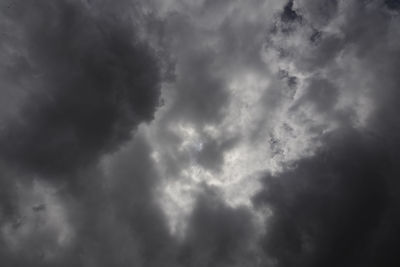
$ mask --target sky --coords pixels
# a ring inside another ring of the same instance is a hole
[[[400,266],[400,163],[400,1],[392,0],[1,0],[0,8],[0,265],[14,267],[129,267],[394,267]]]

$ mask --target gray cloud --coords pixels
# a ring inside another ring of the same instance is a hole
[[[176,241],[170,235],[162,212],[156,200],[156,184],[159,178],[149,154],[149,147],[145,139],[140,135],[117,155],[112,157],[107,165],[107,173],[100,184],[96,184],[93,180],[101,178],[102,173],[93,173],[82,186],[83,190],[76,201],[78,210],[74,219],[78,224],[76,246],[72,255],[79,255],[76,265],[84,266],[90,262],[99,266],[108,266],[112,265],[123,266],[135,265],[140,266],[172,266],[173,257],[176,253]]]
[[[38,2],[28,0],[1,4],[0,84],[0,256],[2,263],[8,266],[266,266],[398,266],[399,224],[398,153],[399,51],[398,1],[331,1],[327,3],[313,0],[275,1],[160,1],[87,1],[71,0]]]
[[[268,224],[267,234],[263,240],[262,245],[266,253],[278,261],[278,266],[350,266],[356,264],[362,264],[366,266],[375,266],[383,263],[389,266],[395,266],[397,255],[388,253],[390,258],[384,259],[385,249],[381,244],[377,246],[373,243],[384,243],[389,236],[379,234],[386,221],[398,221],[398,216],[390,211],[392,205],[398,205],[397,201],[389,198],[398,189],[391,189],[390,185],[396,177],[395,164],[385,150],[374,138],[360,137],[359,133],[335,133],[333,137],[327,137],[327,145],[314,157],[298,161],[293,169],[275,177],[269,177],[265,179],[265,190],[257,196],[255,201],[260,205],[267,205],[272,209],[273,215]]]
[[[188,228],[182,250],[179,258],[183,266],[239,266],[256,264],[258,259],[256,252],[252,246],[252,242],[256,233],[255,226],[250,213],[246,208],[239,208],[233,209],[225,205],[218,196],[212,189],[207,189],[205,194],[201,195],[198,199],[190,219]]]
[[[317,110],[309,114],[309,124],[314,125],[312,118],[329,111],[330,115],[326,120],[331,120],[334,113],[336,129],[319,137],[323,144],[314,155],[295,161],[288,165],[286,170],[276,175],[267,175],[264,180],[264,188],[254,199],[254,203],[260,207],[268,207],[273,214],[266,224],[266,234],[260,244],[268,256],[280,266],[397,266],[400,259],[393,250],[399,244],[397,224],[400,218],[397,210],[399,205],[397,180],[398,170],[396,162],[398,146],[397,120],[399,96],[396,89],[399,81],[394,73],[398,68],[399,40],[397,18],[389,15],[381,1],[360,2],[356,1],[341,7],[341,24],[339,32],[341,45],[333,49],[328,49],[320,43],[310,49],[305,49],[302,56],[290,55],[295,65],[299,65],[300,72],[306,70],[311,78],[307,78],[298,101],[292,108],[308,108],[313,105]],[[353,122],[357,112],[357,106],[348,106],[345,110],[339,106],[353,97],[366,97],[372,102],[371,109],[366,122],[361,127]],[[321,26],[320,19],[305,15],[315,11],[316,6],[315,1],[299,1],[298,10],[303,10],[308,23]],[[331,15],[324,15],[327,20],[324,25],[331,23],[321,34],[321,38],[334,30],[332,25],[335,21]],[[307,52],[324,59],[323,65],[319,60],[311,63],[312,68],[300,68],[304,64],[309,64]],[[318,78],[320,74],[324,75],[325,79]],[[335,42],[327,41],[330,46]]]
[[[9,70],[17,75],[12,81],[17,87],[20,77],[27,81],[26,90],[30,91],[19,112],[18,116],[4,122],[6,128],[2,133],[0,145],[3,157],[23,167],[42,173],[58,174],[72,170],[95,161],[102,153],[114,150],[124,141],[130,139],[130,131],[141,122],[151,120],[158,104],[159,90],[159,72],[156,60],[149,49],[135,37],[132,27],[116,15],[102,16],[96,15],[96,5],[88,6],[78,1],[62,1],[55,3],[47,1],[39,4],[31,1],[15,1],[4,13],[6,21],[20,30],[23,38],[22,51],[15,51],[16,63],[10,62]],[[11,37],[4,40],[12,45],[15,41]],[[12,32],[6,33],[12,36]]]
[[[215,140],[211,140],[202,145],[202,147],[197,156],[197,161],[204,167],[212,170],[219,171],[223,163],[223,155],[225,151],[233,147],[239,140],[232,138],[227,140],[220,140],[223,142],[218,142]]]

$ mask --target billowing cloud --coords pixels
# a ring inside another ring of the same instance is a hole
[[[253,243],[254,237],[256,234],[255,224],[252,220],[252,216],[246,208],[231,208],[222,203],[217,194],[210,189],[207,189],[205,194],[199,196],[191,217],[181,252],[179,258],[183,266],[235,266],[252,265],[257,264],[258,259],[257,250]]]
[[[393,248],[398,246],[398,229],[395,225],[399,219],[399,214],[395,211],[399,205],[397,180],[398,170],[396,162],[398,146],[397,115],[399,111],[396,104],[399,100],[396,90],[399,80],[394,73],[399,67],[399,51],[398,17],[390,15],[393,8],[388,2],[373,1],[369,2],[355,1],[343,2],[326,14],[321,11],[316,17],[317,1],[300,1],[294,12],[301,14],[303,19],[289,35],[274,39],[274,47],[284,44],[285,49],[292,48],[283,58],[288,72],[303,78],[303,85],[298,88],[300,95],[291,108],[294,115],[302,109],[302,116],[307,118],[306,123],[313,127],[325,127],[313,118],[318,116],[335,123],[335,128],[328,133],[321,133],[319,139],[322,143],[312,156],[303,158],[288,164],[285,170],[275,175],[267,175],[264,179],[264,189],[253,198],[256,205],[270,210],[272,214],[266,225],[266,233],[260,244],[276,266],[397,266],[400,261]],[[296,32],[310,32],[318,30],[318,40],[303,46],[307,41],[308,36],[301,36]],[[340,46],[336,46],[333,38],[339,40]],[[321,22],[322,14],[327,20]],[[302,39],[301,46],[296,44]]]
[[[313,157],[298,161],[292,170],[284,172],[276,177],[268,176],[264,181],[265,189],[256,196],[255,201],[258,205],[270,208],[273,214],[267,224],[267,232],[261,244],[265,252],[278,262],[278,266],[348,266],[356,264],[367,266],[388,265],[397,262],[396,255],[386,249],[385,242],[399,242],[389,238],[397,232],[390,225],[399,219],[397,214],[391,210],[398,205],[397,201],[389,196],[396,194],[397,189],[390,189],[397,174],[394,160],[387,155],[385,149],[375,137],[363,136],[353,132],[345,132],[338,135],[328,136],[326,141],[329,145],[325,146]]]
[[[62,1],[55,3],[48,1],[37,3],[33,1],[13,1],[8,8],[4,10],[4,22],[6,28],[4,44],[10,51],[3,65],[4,70],[12,75],[7,82],[5,91],[17,90],[26,95],[19,105],[21,106],[14,116],[4,119],[0,145],[3,157],[16,163],[19,167],[28,168],[36,172],[57,174],[70,171],[95,161],[102,153],[114,150],[123,142],[130,138],[130,131],[141,122],[151,120],[159,99],[159,72],[156,60],[149,49],[135,35],[134,28],[128,25],[134,21],[126,21],[117,14],[103,14],[100,3],[91,5],[78,1]]]
[[[162,0],[138,1],[84,0],[1,2],[0,88],[0,260],[6,266],[191,266],[196,267],[207,266],[398,266],[399,225],[398,146],[399,142],[398,119],[400,52],[399,1],[378,0],[364,1],[273,0],[227,1]]]

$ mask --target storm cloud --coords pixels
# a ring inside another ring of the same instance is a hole
[[[130,1],[93,0],[27,1],[2,1],[0,9],[0,263],[6,266],[123,266],[164,267],[247,266],[277,267],[328,266],[398,266],[400,188],[398,180],[399,136],[400,7],[397,1],[380,0],[322,1],[317,0],[181,1],[172,0]]]
[[[398,227],[399,215],[397,210],[399,206],[398,193],[398,138],[397,115],[399,111],[396,104],[399,100],[397,90],[400,82],[394,73],[399,68],[399,32],[395,29],[398,18],[390,16],[388,12],[393,9],[392,4],[375,2],[365,3],[355,1],[341,11],[341,31],[333,33],[321,31],[319,43],[305,49],[302,54],[294,53],[286,57],[300,68],[293,72],[312,71],[305,80],[301,95],[292,108],[291,112],[295,113],[305,105],[322,115],[326,121],[334,119],[336,127],[328,133],[319,132],[322,144],[313,155],[289,163],[284,171],[276,175],[267,175],[263,180],[263,190],[256,195],[254,199],[256,206],[270,209],[273,215],[266,225],[266,233],[260,243],[266,253],[280,266],[396,266],[400,263],[394,248],[398,246]],[[371,101],[370,110],[357,111],[357,106],[345,106],[339,102],[352,101],[351,97],[366,97]],[[317,20],[311,12],[309,17],[304,16],[307,22],[297,26],[301,31],[319,25],[321,20]],[[332,33],[340,39],[341,46],[328,48],[323,42],[325,38],[332,45]],[[314,12],[308,5],[316,6],[315,1],[305,1],[305,5],[299,4],[297,13],[303,10]],[[363,112],[369,113],[368,119],[360,124],[359,120]],[[309,60],[316,55],[320,56],[326,55],[324,61]],[[309,113],[307,123],[316,126]],[[284,37],[277,42],[286,42]],[[333,22],[340,19],[332,17]],[[379,40],[391,40],[386,43]],[[319,78],[322,72],[325,78]]]
[[[115,13],[105,16],[95,13],[102,12],[99,7],[86,5],[78,1],[41,2],[27,1],[13,1],[5,11],[5,22],[10,23],[9,29],[19,31],[22,36],[5,38],[5,46],[21,47],[21,50],[10,52],[11,62],[4,66],[5,70],[14,76],[9,85],[27,95],[17,115],[9,119],[4,119],[4,130],[1,137],[1,149],[3,157],[39,173],[53,173],[57,174],[74,170],[95,160],[103,153],[111,151],[130,138],[130,131],[141,122],[151,120],[158,104],[160,91],[159,71],[156,60],[150,49],[138,40],[132,27]],[[6,32],[5,36],[13,34]]]

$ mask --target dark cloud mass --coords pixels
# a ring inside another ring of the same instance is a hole
[[[143,121],[149,121],[152,117],[159,98],[159,77],[157,64],[150,50],[138,40],[132,28],[127,26],[117,14],[106,17],[96,14],[95,6],[86,6],[78,1],[61,1],[57,2],[45,1],[38,3],[34,1],[14,1],[9,9],[4,11],[6,19],[22,32],[23,51],[16,51],[14,57],[23,62],[9,68],[18,76],[27,80],[29,93],[17,119],[12,118],[10,122],[6,121],[6,130],[2,132],[0,145],[3,156],[35,171],[42,172],[58,173],[73,170],[98,158],[100,154],[114,149],[129,138],[131,129]],[[14,40],[6,38],[6,42],[13,44]]]
[[[374,106],[374,111],[366,127],[356,129],[348,124],[352,115],[340,113],[339,128],[322,137],[323,145],[314,155],[291,163],[287,170],[275,176],[268,175],[264,179],[264,189],[254,197],[254,202],[257,206],[270,208],[273,214],[266,226],[267,232],[260,243],[266,253],[280,266],[399,266],[400,260],[395,249],[400,244],[398,223],[400,218],[398,211],[399,205],[398,163],[399,135],[397,119],[399,96],[397,92],[399,81],[395,73],[399,65],[399,34],[391,31],[391,25],[398,23],[397,19],[387,15],[379,2],[372,1],[368,5],[360,2],[351,3],[347,10],[343,10],[346,23],[341,34],[343,39],[339,47],[327,50],[321,42],[311,50],[314,55],[325,56],[324,63],[314,62],[311,66],[319,68],[328,66],[328,71],[338,71],[337,53],[354,57],[352,64],[357,64],[357,73],[341,73],[339,79],[357,78],[359,82],[368,75]],[[307,101],[320,112],[336,113],[333,108],[341,94],[357,91],[358,85],[349,83],[342,84],[335,79],[335,74],[327,73],[327,80],[316,78],[306,83],[305,91],[292,108],[298,108],[308,104],[302,101]],[[295,59],[296,64],[304,64],[304,56]],[[384,39],[393,41],[394,47],[380,41]],[[386,0],[385,4],[390,8],[394,6]],[[309,17],[308,23],[314,24],[313,18]],[[329,50],[336,51],[334,56]],[[329,46],[333,44],[331,39]]]
[[[396,168],[396,160],[389,155],[386,147],[382,146],[374,137],[362,137],[357,133],[351,132],[332,137],[328,136],[326,142],[330,144],[325,147],[314,157],[298,161],[293,169],[282,174],[277,177],[268,177],[264,180],[266,189],[255,198],[256,203],[260,205],[268,205],[272,210],[274,214],[268,226],[268,233],[262,241],[262,245],[266,252],[279,261],[278,266],[353,266],[359,264],[363,266],[397,266],[400,262],[394,251],[387,250],[385,242],[392,242],[397,248],[399,240],[395,241],[391,236],[397,236],[397,231],[389,225],[399,220],[399,214],[392,209],[398,205],[396,180],[399,174]]]
[[[125,266],[150,267],[355,267],[400,267],[400,190],[399,175],[400,123],[399,114],[400,92],[400,3],[393,0],[291,0],[205,1],[185,0],[119,0],[15,0],[0,2],[0,265],[16,267],[74,266],[91,267]]]
[[[294,1],[289,1],[284,7],[283,11],[281,15],[281,20],[284,22],[289,22],[299,20],[301,20],[301,15],[300,17],[294,9],[293,11],[293,5]]]
[[[255,228],[248,210],[244,208],[233,209],[222,203],[218,196],[212,189],[207,189],[205,194],[199,197],[190,219],[186,238],[181,251],[179,258],[183,266],[223,266],[252,265],[257,262],[257,256],[252,249],[252,240],[255,234]]]

